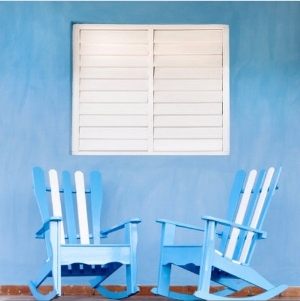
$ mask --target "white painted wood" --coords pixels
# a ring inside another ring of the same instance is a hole
[[[157,139],[222,139],[222,128],[220,127],[202,127],[194,128],[196,127],[178,128],[168,128],[170,127],[162,128],[157,128],[157,126],[154,130],[154,138]]]
[[[218,148],[211,153],[229,153],[229,88],[229,81],[228,26],[220,25],[117,25],[79,24],[73,26],[74,38],[74,85],[73,100],[77,102],[73,107],[73,137],[72,152],[87,154],[89,145],[91,153],[104,153],[102,143],[107,143],[107,149],[113,148],[113,152],[128,152],[127,143],[138,148],[132,152],[146,152],[143,144],[145,131],[148,132],[146,153],[154,153],[161,147],[154,147],[154,139],[160,139],[157,145],[170,145],[171,140],[175,142],[174,149],[169,151],[178,153],[177,139],[182,139],[181,144],[192,145],[201,145],[199,154],[210,152],[201,146],[206,141],[209,148]],[[186,127],[191,129],[190,134],[183,138]],[[119,129],[123,127],[128,129],[123,132]],[[184,140],[195,140],[194,144]],[[170,128],[169,132],[160,130]],[[222,140],[222,148],[218,146]],[[192,153],[198,146],[193,147]],[[224,98],[224,88],[226,93]],[[97,150],[97,146],[102,148]],[[179,133],[176,137],[175,132]]]
[[[222,91],[155,91],[154,94],[154,102],[157,103],[173,103],[177,102],[182,103],[194,103],[192,102],[199,103],[218,102],[222,102]]]
[[[221,91],[222,89],[222,80],[220,79],[203,79],[195,80],[197,79],[183,80],[175,80],[177,79],[170,80],[172,79],[168,80],[160,79],[162,80],[154,80],[154,90],[157,91],[197,91],[201,90],[208,91],[206,90]]]
[[[80,141],[80,150],[103,151],[113,151],[117,152],[124,151],[129,151],[133,152],[138,151],[147,151],[148,145],[148,144],[147,140],[110,140],[103,140],[105,139],[99,140],[87,140],[83,139],[81,140]]]
[[[130,67],[128,68],[135,67],[147,67],[148,63],[148,56],[136,55],[134,56],[82,56],[80,57],[79,66],[82,67]]]
[[[107,27],[103,27],[103,31],[97,27],[97,30],[91,30],[89,29],[85,30],[81,30],[80,39],[81,43],[89,43],[93,40],[93,43],[101,43],[107,44],[112,42],[112,36],[113,38],[113,42],[119,44],[130,44],[134,43],[143,44],[148,44],[148,29],[142,30],[136,30],[135,28],[131,28],[131,30],[124,30],[120,28],[115,30],[111,28]],[[77,26],[80,30],[81,26]]]
[[[76,198],[77,203],[78,223],[80,239],[81,244],[89,244],[89,237],[88,218],[87,213],[86,198],[85,191],[84,176],[82,172],[80,171],[76,171],[75,174],[76,195],[77,199]]]
[[[230,62],[229,57],[229,27],[225,26],[223,29],[223,65],[222,63],[223,69],[223,149],[224,153],[229,153],[230,149],[230,93],[230,89],[229,85],[230,81],[229,74],[229,66]]]
[[[111,127],[147,127],[148,125],[148,120],[147,116],[133,115],[114,116],[106,115],[108,116],[90,115],[83,115],[81,116],[80,117],[80,127],[84,126],[88,126]]]
[[[256,228],[262,212],[266,199],[267,192],[270,186],[275,169],[272,166],[268,171],[258,200],[250,225],[251,228]],[[254,233],[252,232],[248,232],[246,237],[240,257],[240,262],[243,263],[247,260],[247,258],[250,248],[252,240]]]
[[[63,214],[62,209],[60,197],[59,186],[57,171],[53,169],[52,169],[50,170],[49,171],[49,179],[51,191],[52,211],[53,216],[63,218]],[[65,238],[64,223],[62,219],[61,224],[61,244],[65,244]]]
[[[222,72],[223,72],[222,68],[208,68],[192,67],[188,68],[188,67],[177,68],[171,67],[173,68],[167,68],[162,67],[158,68],[155,68],[154,78],[157,79],[222,79]]]
[[[112,68],[106,67],[108,68],[92,67],[82,67],[80,71],[80,76],[83,80],[84,78],[103,79],[124,79],[128,78],[133,79],[148,79],[148,69],[146,68],[132,68],[128,67],[120,68],[114,67],[116,68]],[[220,70],[221,72],[220,74],[222,75],[222,70]]]
[[[106,103],[140,103],[147,103],[148,95],[148,91],[81,91],[80,94],[80,99],[81,103],[85,102]]]
[[[148,137],[148,131],[147,127],[99,127],[101,128],[95,127],[81,127],[80,130],[80,135],[81,139],[126,139],[130,140],[135,139],[139,140],[141,139],[146,140]]]
[[[185,104],[179,103],[169,103],[167,104],[155,104],[154,107],[154,114],[155,116],[162,115],[191,115],[189,116],[196,115],[221,115],[222,113],[222,103],[183,103]]]
[[[199,67],[218,67],[222,66],[222,64],[223,60],[222,55],[188,55],[190,56],[182,55],[179,55],[175,56],[155,56],[154,61],[154,66],[157,67],[192,67],[190,66]]]
[[[91,103],[84,103],[80,105],[80,114],[101,115],[147,115],[148,111],[147,104],[121,104]]]
[[[79,119],[80,113],[79,115],[80,92],[79,84],[80,82],[80,61],[79,50],[80,46],[79,41],[80,30],[78,28],[74,27],[73,34],[73,57],[72,62],[73,66],[73,73],[72,96],[72,152],[74,153],[78,153],[79,145]]]
[[[154,39],[155,43],[195,43],[195,41],[200,41],[203,43],[218,43],[222,42],[222,30],[205,30],[197,29],[193,28],[192,30],[182,28],[180,29],[168,30],[164,30],[160,29],[156,30]]]
[[[80,82],[80,89],[83,90],[87,90],[91,91],[92,90],[99,91],[103,90],[110,91],[147,91],[148,89],[148,84],[147,80],[134,79],[134,80],[127,79],[119,80],[108,80],[86,79],[82,79]]]
[[[204,116],[155,116],[154,119],[154,127],[206,127],[204,126],[211,127],[221,127],[222,125],[222,116],[220,115],[207,115],[209,116],[202,115]]]
[[[83,55],[118,55],[123,56],[132,55],[130,56],[139,55],[145,55],[145,57],[148,53],[148,47],[147,43],[141,44],[111,44],[113,43],[107,44],[96,44],[93,40],[93,44],[81,44],[80,50],[80,54]]]
[[[238,224],[242,224],[249,202],[251,196],[251,192],[253,188],[257,174],[257,170],[252,170],[249,174],[243,195],[239,205],[239,208],[234,222]],[[231,233],[229,241],[226,249],[225,256],[231,259],[232,259],[235,249],[238,237],[240,230],[234,227]]]
[[[154,142],[154,149],[155,151],[166,152],[191,152],[214,151],[218,151],[222,150],[222,139],[200,139],[194,140],[196,139],[164,139],[166,140],[155,139]]]
[[[167,44],[163,43],[163,44],[156,43],[154,47],[154,54],[157,55],[177,55],[184,54],[188,55],[209,54],[222,54],[222,43],[216,44],[218,43],[211,43],[213,44],[205,43],[197,43],[197,40],[194,40],[193,43],[185,43],[185,42],[174,44]]]
[[[148,50],[149,54],[148,75],[148,79],[149,77],[148,84],[148,152],[153,152],[154,147],[153,142],[153,132],[154,124],[153,126],[154,120],[153,121],[154,109],[154,67],[153,69],[154,62],[153,64],[154,56],[153,47],[154,31],[153,29],[149,29],[148,34]]]

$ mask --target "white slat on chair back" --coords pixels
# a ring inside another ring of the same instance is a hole
[[[238,224],[242,224],[248,207],[250,198],[251,196],[251,192],[253,188],[257,174],[257,170],[252,170],[249,175],[247,181],[244,192],[242,196],[238,210],[234,222]],[[230,238],[228,242],[225,254],[225,257],[232,259],[234,254],[240,232],[240,230],[236,228],[234,228],[231,233]]]
[[[266,198],[272,179],[275,170],[272,166],[268,171],[260,194],[259,193],[259,197],[250,225],[251,228],[256,228],[257,226],[265,204]],[[244,263],[246,262],[250,248],[251,244],[254,234],[253,232],[248,232],[244,243],[239,261],[239,262]]]
[[[52,205],[53,216],[62,217],[63,217],[61,202],[60,195],[58,178],[57,171],[52,169],[50,170],[49,171],[49,179],[51,191]],[[65,244],[65,234],[63,220],[61,223],[61,244]]]
[[[88,244],[90,243],[89,236],[88,217],[87,213],[86,196],[85,191],[84,176],[82,172],[80,171],[76,171],[75,174],[75,179],[77,202],[78,219],[78,223],[80,239],[81,244]]]

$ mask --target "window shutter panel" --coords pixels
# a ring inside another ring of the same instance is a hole
[[[79,72],[78,76],[79,86],[79,152],[126,152],[147,151],[148,139],[147,135],[148,119],[147,99],[148,95],[148,30],[112,29],[104,29],[84,28],[79,30]]]
[[[222,68],[223,61],[222,30],[194,29],[181,29],[169,30],[159,29],[155,31],[154,48],[154,150],[161,152],[222,152],[222,130],[223,120],[222,97],[223,79]]]
[[[73,115],[72,154],[229,154],[229,74],[228,27],[223,25],[168,26],[160,25],[97,25],[82,24],[74,25],[73,88]]]

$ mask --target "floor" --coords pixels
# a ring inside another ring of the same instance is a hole
[[[69,301],[73,300],[80,301],[91,301],[112,300],[110,299],[104,298],[100,296],[63,296],[56,300],[65,301]],[[136,296],[132,296],[129,298],[123,300],[132,301],[165,301],[169,300],[170,301],[174,299],[168,299],[163,297],[153,296],[144,296],[134,295]],[[0,296],[0,301],[35,301],[34,297],[28,296]],[[282,301],[286,300],[298,300],[300,301],[300,297],[278,297],[271,299],[274,300],[278,300]],[[240,300],[242,299],[238,299],[236,300]]]

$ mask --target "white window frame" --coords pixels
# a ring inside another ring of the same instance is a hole
[[[122,25],[76,24],[73,27],[73,85],[72,108],[72,155],[110,155],[115,154],[144,155],[228,155],[230,148],[230,112],[229,89],[229,25]]]

